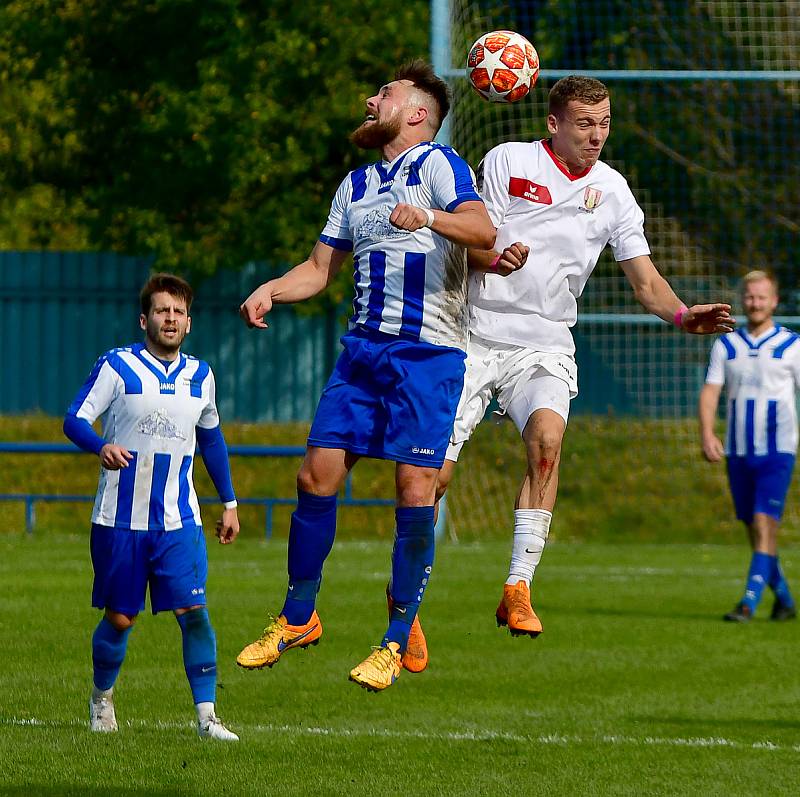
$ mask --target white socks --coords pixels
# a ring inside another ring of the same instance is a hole
[[[201,723],[208,721],[214,717],[214,708],[215,704],[212,702],[200,702],[195,705],[197,713],[198,722]]]
[[[530,587],[536,567],[539,563],[547,539],[552,518],[552,513],[546,510],[538,509],[516,509],[515,514],[515,527],[509,575],[506,584],[513,585],[522,579]]]

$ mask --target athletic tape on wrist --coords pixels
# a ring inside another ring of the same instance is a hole
[[[426,213],[427,217],[427,222],[422,226],[429,228],[431,228],[435,220],[435,217],[432,209],[426,208],[421,209]]]

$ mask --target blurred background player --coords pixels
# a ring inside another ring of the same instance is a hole
[[[796,334],[774,323],[773,315],[778,303],[778,288],[776,279],[764,271],[750,271],[742,280],[742,303],[748,327],[723,336],[712,347],[706,381],[700,393],[699,416],[703,456],[710,462],[718,462],[726,455],[728,478],[737,518],[745,524],[753,553],[743,598],[723,619],[733,622],[747,622],[753,616],[767,584],[776,596],[770,617],[776,621],[796,618],[795,604],[780,565],[777,549],[777,534],[791,480],[798,443],[798,426],[795,397],[800,381],[800,345]],[[723,385],[727,396],[727,433],[724,447],[714,430],[717,409]]]
[[[548,140],[503,144],[489,151],[478,173],[482,196],[497,231],[496,250],[470,251],[470,332],[464,390],[439,483],[438,496],[445,494],[461,449],[483,417],[493,395],[519,429],[526,447],[527,468],[515,502],[514,535],[509,573],[496,614],[498,625],[507,625],[513,634],[538,635],[543,628],[530,603],[530,585],[548,536],[557,491],[561,448],[572,398],[577,395],[577,372],[571,328],[577,321],[577,301],[605,246],[609,243],[639,302],[650,312],[690,333],[728,332],[732,327],[728,304],[697,305],[687,310],[655,267],[643,229],[644,216],[623,176],[598,159],[611,127],[610,95],[604,84],[592,78],[571,76],[560,79],[549,92]],[[503,247],[531,257],[524,268],[501,280],[493,272]]]
[[[91,553],[95,576],[91,604],[106,611],[92,637],[94,685],[89,705],[91,730],[103,732],[117,731],[112,689],[125,656],[128,637],[138,613],[144,609],[146,589],[149,583],[152,612],[173,610],[182,633],[184,663],[197,713],[199,736],[228,741],[239,740],[215,715],[216,667],[216,641],[206,607],[207,555],[198,502],[192,478],[195,440],[225,508],[216,530],[221,544],[232,543],[240,530],[227,453],[215,401],[215,380],[207,363],[179,352],[189,328],[193,290],[184,280],[169,274],[153,275],[142,288],[140,324],[145,333],[145,342],[112,350],[101,356],[66,414],[63,432],[80,448],[98,455],[102,466],[92,520]],[[100,438],[91,426],[100,417],[104,434]]]
[[[466,300],[467,280],[466,246],[491,247],[496,234],[475,186],[471,169],[451,148],[431,143],[450,107],[447,86],[424,61],[416,61],[399,69],[394,79],[366,101],[366,118],[350,137],[359,148],[380,150],[382,160],[350,172],[337,190],[327,223],[307,260],[279,278],[261,285],[243,304],[240,312],[249,327],[267,327],[263,319],[273,304],[303,301],[327,288],[352,250],[355,276],[354,316],[342,341],[344,349],[323,392],[309,434],[307,452],[297,477],[298,503],[291,522],[288,555],[289,584],[284,608],[259,639],[243,650],[236,661],[245,668],[271,667],[285,650],[315,643],[323,632],[315,604],[324,562],[335,540],[337,493],[351,468],[363,456],[396,461],[396,534],[393,548],[390,621],[379,648],[349,673],[352,680],[370,690],[388,688],[399,674],[409,634],[431,572],[434,550],[434,502],[437,474],[443,460],[463,383],[467,322]]]

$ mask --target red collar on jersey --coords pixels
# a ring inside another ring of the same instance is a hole
[[[556,156],[551,147],[549,139],[543,139],[541,142],[545,150],[549,155],[559,170],[572,181],[578,180],[588,174],[592,167],[588,167],[578,174],[572,174],[561,160]]]

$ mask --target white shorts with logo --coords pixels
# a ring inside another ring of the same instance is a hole
[[[514,422],[521,435],[531,415],[538,409],[549,409],[559,414],[567,423],[570,401],[578,395],[577,378],[577,366],[573,357],[565,354],[537,351],[528,347],[490,341],[471,335],[468,343],[464,386],[456,414],[456,418],[445,459],[457,462],[461,449],[482,419],[492,398],[496,397],[502,414],[507,414]]]

